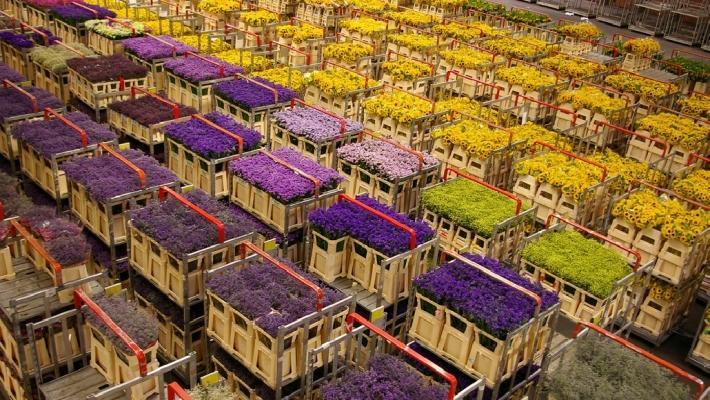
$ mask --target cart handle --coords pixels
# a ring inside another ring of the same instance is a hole
[[[99,19],[99,15],[98,11],[76,1],[72,1],[71,4],[84,9],[92,13],[96,19]]]
[[[349,202],[366,211],[386,221],[409,234],[410,238],[409,243],[410,250],[414,250],[417,246],[416,230],[398,221],[390,216],[363,203],[356,199],[342,193],[338,195],[337,202],[344,201],[342,200]]]
[[[516,215],[519,215],[522,207],[522,201],[519,197],[514,194],[492,185],[484,181],[479,178],[469,174],[450,167],[446,167],[444,173],[443,181],[447,181],[449,178],[449,173],[453,173],[460,177],[464,178],[480,185],[486,188],[498,193],[511,199],[516,203]]]
[[[327,115],[334,118],[338,120],[340,125],[340,134],[342,135],[346,130],[346,119],[343,117],[335,114],[331,112],[314,105],[311,105],[300,99],[296,98],[292,98],[290,102],[290,108],[293,109],[297,103],[309,108],[310,108]]]
[[[521,94],[516,92],[515,94],[514,106],[518,105],[519,98],[521,98],[551,109],[556,110],[565,114],[572,116],[572,126],[576,126],[577,118],[577,114],[575,111],[571,110],[549,103],[530,97]]]
[[[172,55],[174,58],[177,54],[177,49],[176,45],[169,42],[157,36],[153,35],[150,33],[146,33],[145,35],[159,42],[159,43],[163,44],[172,48]]]
[[[190,56],[192,56],[206,62],[215,66],[219,68],[219,73],[220,77],[224,77],[225,75],[225,66],[222,64],[196,53],[189,51],[184,54],[185,59],[186,58]]]
[[[307,173],[285,161],[282,159],[275,156],[269,152],[264,150],[263,148],[258,151],[263,154],[275,162],[293,171],[298,175],[303,177],[313,182],[314,186],[315,193],[315,197],[319,197],[320,193],[321,181],[317,178]]]
[[[461,73],[457,71],[453,70],[446,71],[445,80],[447,83],[450,79],[450,75],[453,74],[464,79],[472,81],[494,89],[496,92],[495,96],[495,100],[498,100],[500,97],[500,92],[502,87],[489,82],[485,82]]]
[[[27,97],[30,101],[32,105],[32,112],[38,112],[38,105],[36,97],[23,89],[14,83],[7,79],[3,79],[3,88],[11,88],[17,91],[21,94]]]
[[[545,142],[539,141],[535,141],[531,147],[531,153],[535,153],[534,147],[537,145],[548,148],[553,151],[558,152],[572,158],[574,158],[594,166],[602,170],[602,175],[600,179],[600,183],[601,182],[605,181],[608,175],[608,171],[607,167],[599,163],[579,156],[569,151],[562,149],[560,149],[555,146]]]
[[[2,201],[0,201],[0,220],[4,220],[5,216],[4,206]]]
[[[69,127],[77,132],[81,136],[82,147],[87,147],[88,143],[88,139],[87,134],[85,130],[52,109],[48,107],[44,109],[44,120],[46,121],[50,120],[50,116],[54,116],[58,120]]]
[[[229,33],[230,30],[241,32],[248,36],[253,36],[256,38],[257,46],[260,47],[261,45],[261,37],[259,34],[252,32],[247,31],[249,30],[242,29],[230,24],[225,23],[225,27],[224,28],[225,34]]]
[[[323,60],[321,64],[321,70],[325,70],[325,66],[329,64],[342,69],[346,71],[357,75],[363,78],[364,78],[365,83],[364,84],[364,88],[367,89],[368,88],[369,76],[363,74],[359,72],[350,70],[350,69],[345,66],[327,60]]]
[[[214,216],[190,201],[167,186],[161,186],[159,189],[159,200],[165,200],[166,196],[171,196],[184,205],[196,212],[206,220],[216,226],[218,234],[218,241],[222,244],[225,240],[225,230],[224,223]]]
[[[611,128],[629,136],[633,136],[652,141],[652,142],[662,144],[664,147],[662,154],[662,158],[666,155],[670,147],[668,142],[662,140],[651,136],[644,135],[640,133],[612,124],[607,121],[595,120],[595,126],[594,133],[597,134],[600,126],[607,126]]]
[[[162,103],[172,108],[173,119],[177,119],[180,118],[180,108],[178,104],[170,101],[159,96],[145,89],[135,86],[131,86],[131,98],[135,99],[138,92],[142,93],[157,100]]]
[[[26,241],[42,258],[46,260],[50,267],[53,269],[57,285],[58,286],[63,286],[63,274],[61,265],[45,248],[42,244],[38,242],[36,238],[35,238],[15,219],[9,221],[10,225],[10,236],[14,236],[15,233],[20,234]],[[4,206],[3,208],[3,215],[4,213]]]
[[[20,22],[20,28],[23,33],[25,28],[39,35],[43,38],[43,41],[45,46],[49,46],[49,38],[47,34],[31,26],[24,23],[25,22]]]
[[[396,141],[385,138],[368,129],[363,128],[358,135],[358,141],[361,142],[365,134],[377,140],[387,143],[396,147],[417,157],[418,161],[418,171],[421,172],[423,168],[424,159],[424,155],[420,152],[403,145]]]
[[[278,103],[279,97],[278,91],[274,88],[265,84],[250,78],[242,74],[236,72],[235,76],[235,80],[239,79],[243,79],[253,83],[266,89],[270,91],[271,91],[274,96],[274,99],[275,103]]]
[[[124,21],[111,17],[109,17],[105,18],[109,21],[109,25],[111,23],[117,23],[127,28],[131,29],[131,36],[134,37],[136,36],[135,28],[130,22]]]
[[[604,91],[612,92],[617,94],[624,99],[625,103],[625,107],[624,108],[628,107],[629,99],[627,94],[613,88],[590,82],[580,79],[573,79],[570,84],[570,88],[576,88],[580,87],[584,85],[592,86]],[[581,86],[576,86],[577,83]],[[565,56],[570,56],[569,54]]]
[[[681,378],[686,380],[697,387],[697,398],[698,400],[704,391],[704,383],[702,380],[671,363],[639,347],[625,339],[614,334],[598,326],[588,322],[581,321],[576,324],[574,337],[576,338],[581,331],[583,327],[588,328],[612,340],[633,351],[659,365],[669,370]]]
[[[694,152],[690,154],[688,159],[687,166],[689,166],[693,164],[693,160],[696,159],[700,160],[707,163],[710,163],[710,158],[707,157],[697,153]]]
[[[78,55],[79,57],[84,58],[86,57],[83,53],[76,49],[59,40],[55,40],[52,44],[58,45]]]
[[[702,209],[706,210],[710,210],[710,206],[701,203],[690,199],[680,195],[668,189],[661,188],[646,181],[632,179],[631,182],[639,185],[643,185],[653,189],[657,192],[666,194],[673,197],[677,198],[687,203]]]
[[[238,145],[239,153],[242,153],[244,148],[244,143],[243,138],[209,120],[203,116],[199,114],[193,114],[191,119],[195,119],[205,124],[223,134],[237,141]]]
[[[272,51],[275,43],[279,47],[284,47],[292,51],[300,54],[306,57],[306,65],[311,65],[311,54],[307,52],[298,49],[292,46],[276,42],[275,42],[273,40],[269,42],[269,50]]]
[[[132,162],[116,151],[109,146],[104,143],[99,143],[97,146],[122,162],[131,169],[136,172],[138,176],[140,184],[141,189],[145,188],[146,183],[146,179],[145,172],[140,168]]]
[[[316,307],[317,311],[321,311],[323,307],[324,295],[323,291],[319,286],[297,273],[291,268],[273,257],[257,246],[252,243],[247,241],[239,244],[240,256],[243,261],[246,257],[247,249],[252,251],[278,268],[282,270],[299,282],[308,287],[316,293]]]
[[[447,399],[452,400],[455,398],[457,386],[457,378],[434,363],[406,345],[385,331],[373,324],[365,318],[356,313],[351,313],[346,316],[346,328],[348,332],[352,332],[353,326],[355,322],[368,328],[369,330],[377,335],[412,359],[423,365],[436,374],[440,376],[449,383],[449,389]]]
[[[167,400],[192,400],[192,398],[177,382],[173,382],[167,385]]]
[[[608,243],[634,256],[636,260],[633,269],[635,273],[640,268],[641,262],[641,256],[638,250],[633,249],[622,245],[614,240],[597,232],[583,226],[575,222],[556,213],[551,213],[548,217],[545,224],[545,229],[549,228],[553,220],[556,219],[592,236],[597,239]]]
[[[115,335],[119,337],[124,344],[136,355],[139,365],[139,371],[141,376],[145,376],[147,373],[146,357],[144,352],[115,322],[81,289],[75,289],[73,298],[75,308],[80,309],[85,304],[89,310],[97,316]]]

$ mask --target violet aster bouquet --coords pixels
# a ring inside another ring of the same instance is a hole
[[[17,72],[6,64],[0,62],[0,83],[4,80],[8,80],[15,83],[22,82],[27,80],[23,75]]]
[[[536,304],[531,298],[519,291],[491,277],[459,260],[454,260],[414,279],[413,286],[419,292],[440,304],[444,304],[480,328],[500,339],[505,339],[508,333],[516,329],[531,319],[534,315]],[[467,253],[464,257],[513,282],[539,295],[542,300],[541,312],[546,310],[558,302],[556,293],[543,289],[539,283],[533,283],[510,269],[506,268],[493,259]]]
[[[341,125],[340,120],[320,111],[307,107],[293,107],[276,112],[272,115],[277,125],[296,135],[304,137],[316,143],[320,143],[334,139],[341,134]],[[362,125],[358,122],[346,118],[345,125],[345,132],[355,132],[362,130]]]
[[[379,217],[347,201],[342,201],[335,204],[328,209],[316,209],[309,214],[309,220],[313,229],[332,240],[348,235],[358,240],[389,257],[408,251],[410,235],[399,228]],[[360,202],[385,214],[413,229],[416,234],[417,244],[423,243],[431,239],[434,235],[434,231],[424,222],[412,220],[408,216],[398,213],[388,206],[380,203],[366,195],[356,197]]]
[[[231,268],[216,274],[206,283],[206,287],[252,321],[270,335],[275,337],[280,326],[286,325],[316,311],[316,296],[314,291],[289,275],[284,271],[269,263],[259,263],[250,265],[238,271]],[[329,287],[312,275],[299,270],[298,274],[319,286],[324,292],[323,306],[325,307],[342,299],[344,295]],[[295,270],[288,261],[283,262]]]
[[[15,33],[11,31],[2,31],[0,34],[0,41],[5,42],[14,47],[20,49],[30,48],[34,46],[34,42],[27,36],[23,34]]]
[[[192,47],[180,42],[169,36],[165,35],[155,36],[161,40],[156,40],[154,37],[146,36],[126,39],[122,41],[125,51],[133,54],[145,60],[153,60],[173,57],[175,55],[182,55],[188,52],[198,52],[198,50]]]
[[[77,2],[83,6],[79,6],[71,3],[52,7],[49,12],[54,17],[65,22],[70,25],[76,25],[92,19],[104,19],[108,17],[115,18],[116,14],[112,11],[96,5],[81,2]],[[87,8],[94,10],[94,12],[86,9]]]
[[[156,343],[158,339],[159,327],[157,319],[138,307],[134,304],[126,301],[122,296],[116,295],[109,297],[101,295],[92,299],[111,319],[129,337],[142,349],[146,349]],[[116,348],[129,355],[134,354],[129,347],[101,320],[94,313],[87,309],[83,309],[83,314],[91,324],[99,330],[112,341]]]
[[[266,88],[249,80],[243,79],[239,79],[219,82],[214,85],[215,94],[245,109],[251,109],[289,102],[293,98],[298,98],[298,93],[284,87],[261,78],[254,78],[253,80],[272,88],[276,90],[278,96],[278,100],[273,91]]]
[[[43,120],[19,123],[12,126],[12,136],[29,144],[42,155],[48,158],[55,154],[77,149],[82,147],[81,137],[78,132],[61,121],[57,117],[49,120]],[[63,116],[86,132],[88,145],[116,140],[116,135],[104,126],[93,121],[85,114],[78,112],[73,112]]]
[[[137,191],[141,189],[137,173],[121,161],[108,153],[97,157],[89,158],[78,158],[65,162],[62,166],[68,178],[84,186],[88,193],[99,202],[103,202],[113,197]],[[168,169],[159,165],[158,161],[138,150],[126,150],[118,152],[131,162],[144,171],[145,175],[145,187],[150,188],[177,182],[178,178]]]
[[[36,207],[27,210],[17,221],[24,226],[34,235],[39,238],[50,255],[62,266],[69,266],[84,262],[88,259],[90,248],[85,238],[82,234],[82,228],[75,223],[65,218],[56,216],[56,209],[53,207]]]
[[[192,151],[207,159],[217,159],[238,153],[238,144],[236,140],[213,128],[198,119],[192,119],[188,121],[170,124],[166,127],[165,134],[172,139],[182,144]],[[231,117],[215,112],[204,115],[206,119],[242,138],[244,143],[243,150],[247,151],[256,148],[261,140],[261,135],[258,131],[246,127],[234,121]]]
[[[119,102],[109,104],[109,109],[126,116],[144,126],[148,126],[159,123],[172,120],[174,119],[172,107],[151,96],[144,96]],[[197,109],[179,104],[180,117],[185,117],[197,113]],[[163,93],[158,93],[159,96],[164,97]]]
[[[299,175],[291,169],[276,162],[264,154],[259,153],[254,155],[240,158],[233,161],[230,165],[230,169],[238,176],[262,190],[266,191],[278,201],[285,204],[295,202],[302,199],[311,197],[315,195],[315,186],[312,181]],[[335,170],[321,166],[312,160],[307,159],[294,150],[285,148],[270,152],[274,157],[278,158],[305,173],[319,179],[321,183],[320,191],[324,192],[335,188],[342,179]]]
[[[414,155],[392,144],[383,141],[375,140],[368,140],[358,143],[353,143],[340,147],[337,151],[337,156],[342,159],[352,164],[357,165],[374,174],[391,181],[401,178],[407,177],[418,172],[418,165],[419,159]],[[424,159],[423,168],[427,168],[435,166],[440,163],[436,158],[426,153],[422,153]]]
[[[21,88],[36,98],[37,109],[33,109],[31,100],[26,96],[13,88],[8,88],[0,87],[0,119],[3,120],[7,118],[36,113],[40,112],[45,108],[57,109],[63,107],[63,103],[48,91],[34,87],[25,87]]]
[[[110,56],[73,58],[66,61],[67,66],[92,83],[117,81],[122,78],[125,79],[132,79],[143,78],[147,76],[148,70],[143,66],[134,63],[122,55],[112,55]]]
[[[213,57],[206,56],[204,57],[220,65],[218,66],[214,64],[197,57],[186,55],[185,57],[171,59],[165,62],[165,69],[182,78],[196,84],[200,82],[232,76],[238,73],[245,73],[242,67],[235,66],[224,61]]]

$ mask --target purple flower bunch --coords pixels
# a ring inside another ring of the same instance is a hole
[[[251,79],[276,90],[278,98],[277,100],[274,91],[268,89],[249,80],[243,79],[238,79],[219,82],[214,85],[215,94],[245,109],[251,109],[289,102],[293,98],[297,98],[299,94],[294,91],[259,77]]]
[[[169,36],[165,35],[157,36],[160,40],[154,38],[149,36],[138,37],[126,39],[122,41],[125,50],[145,60],[153,60],[173,57],[173,55],[182,55],[188,52],[198,52],[198,50],[181,42],[180,42]]]
[[[47,107],[54,109],[63,107],[63,103],[51,93],[45,90],[35,87],[23,87],[23,90],[35,97],[37,105],[37,109],[33,110],[32,105],[32,101],[26,96],[13,88],[6,88],[0,87],[0,119],[3,120],[7,118],[36,113],[40,112]]]
[[[135,305],[126,301],[121,295],[116,295],[109,297],[100,295],[92,299],[111,319],[129,337],[142,349],[146,349],[155,343],[158,339],[159,327],[157,319]],[[87,309],[83,309],[83,314],[92,325],[98,329],[113,342],[115,346],[123,352],[129,355],[134,354],[117,335],[101,320],[94,313]]]
[[[316,296],[314,291],[289,275],[284,271],[269,263],[257,263],[248,266],[238,271],[231,269],[217,274],[206,283],[207,287],[241,313],[270,335],[275,337],[279,328],[316,311]],[[319,286],[324,292],[323,307],[327,306],[344,298],[343,294],[329,287],[312,275],[298,270],[298,274]],[[294,269],[289,263],[284,261],[290,267]]]
[[[534,300],[512,287],[490,277],[461,261],[454,260],[414,279],[413,284],[416,290],[440,304],[445,305],[490,334],[500,339],[505,339],[507,334],[516,329],[533,317],[536,304]],[[542,301],[541,311],[546,310],[558,301],[556,293],[543,289],[539,283],[533,283],[493,259],[467,253],[463,256],[499,275],[538,294]]]
[[[23,122],[12,126],[12,136],[31,145],[36,150],[44,156],[48,158],[56,154],[81,148],[82,144],[81,137],[77,131],[62,122],[58,118],[54,119]],[[86,132],[88,145],[115,140],[117,136],[104,126],[95,122],[88,116],[80,112],[72,112],[63,116]]]
[[[145,96],[109,104],[110,109],[131,119],[146,127],[155,124],[167,121],[173,120],[173,108],[166,104],[151,96]],[[189,116],[198,112],[197,110],[191,107],[178,104],[181,117]],[[161,97],[165,96],[160,92]]]
[[[280,202],[287,204],[306,198],[310,198],[315,195],[315,184],[310,180],[298,174],[293,170],[276,162],[264,154],[260,153],[251,156],[242,157],[231,162],[230,169],[237,175],[246,181],[267,192]],[[342,178],[335,170],[321,166],[315,162],[306,158],[294,150],[284,148],[271,152],[271,154],[303,172],[320,180],[320,191],[324,192],[337,187]]]
[[[15,83],[22,82],[27,80],[23,75],[17,72],[6,64],[0,62],[0,83],[4,80],[8,80]]]
[[[272,116],[278,125],[283,128],[296,135],[305,137],[314,142],[319,143],[331,140],[339,136],[341,129],[341,124],[339,120],[327,114],[308,107],[294,107],[275,112]],[[362,130],[362,125],[358,122],[346,118],[345,128],[345,132],[355,132]]]
[[[27,36],[23,34],[17,33],[10,31],[2,31],[0,34],[0,41],[5,42],[14,47],[20,49],[31,48],[34,46],[34,42]]]
[[[44,242],[44,246],[50,255],[62,266],[69,266],[80,263],[85,262],[90,254],[90,248],[85,238],[82,234],[82,228],[68,219],[56,216],[56,210],[52,207],[35,207],[26,211],[26,213],[20,216],[19,222],[29,230],[34,235],[38,237]]]
[[[448,388],[444,385],[432,382],[399,358],[388,354],[375,354],[369,359],[365,370],[348,370],[342,378],[326,384],[322,388],[322,400],[348,400],[353,399],[355,393],[358,400],[441,400],[447,397]]]
[[[309,214],[309,221],[314,229],[330,239],[336,239],[348,235],[362,242],[368,246],[390,257],[400,254],[409,250],[410,235],[401,229],[379,217],[347,201],[341,201],[326,209],[316,209]],[[389,216],[413,229],[416,234],[417,244],[423,243],[431,239],[434,235],[434,231],[425,223],[421,221],[416,221],[403,214],[398,213],[388,206],[380,203],[366,195],[361,195],[356,198],[366,205]]]
[[[218,159],[238,153],[238,144],[236,140],[213,128],[198,119],[192,119],[188,121],[170,124],[166,127],[165,134],[206,159]],[[203,116],[212,122],[242,138],[244,152],[253,149],[261,142],[261,133],[255,130],[241,125],[228,116],[217,112],[212,112]]]
[[[65,0],[28,0],[24,2],[30,6],[40,9],[45,9],[55,7],[61,5],[65,5],[71,1]]]
[[[82,185],[92,197],[100,202],[104,202],[110,198],[140,190],[140,182],[135,171],[109,153],[97,157],[89,158],[81,157],[73,159],[61,165],[68,178]],[[178,178],[168,169],[160,165],[157,160],[137,150],[124,150],[118,152],[139,168],[145,172],[145,187],[150,188],[177,182]]]
[[[165,65],[165,69],[170,71],[176,75],[193,83],[197,83],[210,80],[232,76],[238,73],[245,73],[242,67],[235,66],[217,58],[206,56],[204,57],[215,63],[211,63],[200,58],[192,56],[186,56],[181,58],[176,58],[166,61]],[[213,64],[216,63],[223,67],[223,72],[218,65]]]
[[[190,208],[171,197],[162,201],[152,202],[143,208],[130,212],[133,225],[138,229],[146,233],[173,255],[182,256],[208,247],[218,243],[218,234],[215,225]],[[248,234],[256,230],[255,224],[248,220],[243,219],[225,204],[218,201],[199,189],[195,189],[183,195],[188,200],[203,210],[212,215],[224,224],[226,240]]]
[[[24,192],[18,191],[18,182],[17,178],[0,171],[0,201],[4,207],[5,218],[24,214],[30,211],[33,207],[32,201]]]
[[[368,140],[358,143],[348,144],[339,148],[336,153],[338,157],[352,164],[357,165],[370,172],[391,181],[410,176],[418,172],[418,157],[392,144],[383,141],[375,140]],[[424,158],[423,168],[428,168],[439,164],[439,160],[427,153],[422,153]]]
[[[112,11],[102,7],[95,5],[82,2],[79,2],[83,7],[71,3],[52,7],[49,13],[55,17],[71,25],[76,25],[92,19],[104,19],[108,17],[116,18],[116,14]],[[88,7],[96,12],[93,12],[86,9]]]
[[[53,32],[47,29],[42,27],[35,28],[47,36],[47,43],[50,45],[54,44],[58,41],[60,41],[59,37],[55,36]],[[32,40],[36,43],[41,45],[45,45],[44,38],[45,37],[34,31],[32,33]]]
[[[122,55],[110,55],[112,56],[88,57],[83,57],[73,58],[66,61],[67,66],[92,83],[117,81],[121,78],[126,79],[131,79],[142,78],[147,76],[148,71],[145,67],[134,63]]]

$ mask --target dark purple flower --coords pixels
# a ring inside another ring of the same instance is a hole
[[[23,75],[17,72],[4,63],[0,63],[0,83],[4,80],[8,80],[15,83],[22,82],[27,80]]]
[[[244,69],[240,67],[235,66],[217,58],[206,56],[202,56],[212,62],[190,55],[184,57],[171,59],[165,62],[165,69],[184,79],[196,84],[200,82],[232,76],[238,73],[244,73]]]
[[[238,153],[238,141],[197,119],[183,122],[170,124],[166,127],[165,134],[174,140],[182,144],[192,151],[207,159],[217,159]],[[231,117],[215,112],[204,115],[204,117],[217,125],[242,138],[244,152],[256,147],[261,142],[261,134],[255,130],[244,126],[236,122]]]
[[[271,90],[261,85],[245,79],[238,79],[219,82],[214,85],[215,94],[220,96],[228,101],[246,109],[251,109],[278,104],[287,103],[293,98],[298,98],[298,93],[262,78],[253,78],[253,80],[276,90]]]
[[[154,37],[146,36],[126,39],[122,41],[125,50],[145,60],[153,60],[167,58],[179,55],[183,55],[188,52],[198,53],[197,49],[180,42],[166,35],[160,36],[156,36],[159,40]]]
[[[0,87],[0,119],[4,120],[7,118],[30,114],[39,113],[45,108],[57,109],[63,107],[63,103],[48,91],[34,87],[23,87],[22,89],[34,97],[36,101],[37,106],[34,110],[31,99],[13,88],[6,88]]]
[[[16,48],[21,49],[30,48],[34,46],[34,42],[30,38],[23,34],[15,33],[11,31],[0,31],[0,40],[7,43]]]
[[[144,96],[124,101],[111,103],[108,108],[131,119],[146,127],[159,123],[172,120],[174,119],[174,108],[163,102],[151,96]],[[197,113],[194,108],[179,104],[179,117],[185,117]]]
[[[148,70],[143,66],[134,63],[122,55],[110,55],[112,56],[90,57],[80,57],[67,60],[67,66],[92,83],[118,81],[122,78],[125,79],[134,79],[146,77]]]
[[[112,11],[99,6],[78,1],[81,6],[70,3],[68,4],[55,6],[50,9],[50,14],[59,19],[71,25],[76,25],[91,19],[104,19],[108,17],[116,18],[116,14]],[[86,9],[89,8],[94,11]]]

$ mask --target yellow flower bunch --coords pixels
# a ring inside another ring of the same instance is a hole
[[[266,10],[259,10],[255,11],[250,11],[244,12],[239,15],[239,19],[249,26],[255,27],[259,27],[263,26],[267,24],[278,22],[279,17],[276,13]]]
[[[433,27],[432,31],[440,35],[444,38],[454,38],[462,41],[467,42],[473,39],[481,37],[481,32],[478,30],[470,28],[462,24],[456,22],[452,22],[447,24],[438,24]]]
[[[612,209],[612,216],[622,218],[638,228],[644,228],[660,226],[662,224],[666,214],[666,210],[659,197],[652,191],[648,189],[643,189],[632,193],[625,198],[617,202]]]
[[[508,29],[497,28],[483,22],[477,21],[476,22],[472,22],[467,25],[470,27],[482,31],[485,37],[494,38],[508,35],[512,32]]]
[[[631,39],[623,43],[623,49],[627,52],[640,56],[651,56],[656,54],[661,51],[661,47],[659,42],[651,37],[643,38]]]
[[[303,73],[296,69],[291,69],[288,67],[280,67],[252,73],[252,77],[260,77],[285,87],[298,91],[303,90],[305,85]]]
[[[261,71],[274,67],[274,61],[263,56],[254,54],[248,51],[234,49],[228,50],[213,54],[213,56],[217,58],[232,64],[241,66],[248,72]]]
[[[320,7],[339,7],[345,5],[345,2],[341,0],[304,0],[305,3],[310,5],[314,5]]]
[[[689,210],[685,209],[676,215],[668,215],[665,219],[664,223],[660,230],[663,236],[668,239],[676,239],[688,245],[692,244],[697,236],[710,226],[710,212],[701,209]]]
[[[327,59],[335,59],[341,62],[349,63],[353,63],[360,59],[360,58],[372,55],[373,51],[372,46],[361,43],[353,42],[341,42],[339,43],[332,43],[326,46],[323,50],[323,56]]]
[[[361,18],[356,18],[344,20],[339,23],[341,28],[360,33],[360,34],[375,38],[381,37],[387,28],[386,22],[366,17],[359,17]]]
[[[650,296],[655,299],[669,302],[674,300],[676,296],[677,292],[675,286],[669,283],[659,279],[652,276],[649,291]]]
[[[710,97],[697,94],[693,94],[695,95],[682,99],[678,102],[680,106],[680,110],[682,113],[701,118],[710,118]]]
[[[513,85],[520,85],[527,90],[536,90],[542,87],[547,86],[554,85],[556,81],[555,77],[548,75],[533,67],[525,65],[516,66],[496,69],[495,78],[505,81]]]
[[[382,64],[383,71],[390,75],[392,81],[411,81],[421,77],[431,75],[432,71],[430,66],[426,64],[407,59],[398,59],[391,61],[387,61]]]
[[[163,34],[169,34],[175,37],[186,35],[192,33],[192,31],[189,27],[178,21],[171,21],[164,19],[154,21],[148,21],[144,22],[145,29],[156,35]]]
[[[276,33],[277,37],[293,39],[293,43],[301,43],[305,40],[322,38],[324,34],[323,28],[318,27],[308,24],[304,24],[300,26],[288,25],[284,25],[276,27]]]
[[[159,18],[158,14],[152,11],[146,9],[140,8],[130,8],[127,13],[126,10],[125,5],[121,4],[121,7],[117,8],[107,8],[116,13],[119,18],[127,18],[139,22],[153,21],[157,21]]]
[[[357,74],[345,70],[341,68],[330,69],[317,71],[305,75],[306,84],[312,84],[318,88],[327,95],[336,98],[345,96],[348,93],[365,88],[365,79]]]
[[[544,41],[531,36],[525,35],[527,36],[515,37],[517,38],[507,37],[495,38],[483,41],[481,46],[498,54],[516,58],[528,58],[547,52],[547,43]]]
[[[696,125],[692,119],[669,113],[660,113],[647,116],[638,121],[637,130],[646,130],[654,137],[658,137],[668,142],[673,145],[677,145],[688,150],[692,150],[697,148],[706,141],[708,135],[710,135],[710,126],[706,125],[702,126]]]
[[[371,13],[378,13],[390,9],[395,8],[389,3],[385,1],[377,0],[347,0],[348,4],[354,8],[362,10]]]
[[[389,117],[398,122],[406,124],[410,123],[414,120],[428,115],[432,110],[432,104],[425,100],[402,91],[393,91],[380,94],[364,101],[363,106],[368,113],[384,118]]]
[[[663,179],[663,175],[660,171],[649,168],[648,164],[633,159],[620,156],[618,153],[607,149],[604,153],[599,152],[587,157],[588,159],[604,165],[607,169],[609,176],[619,176],[619,179],[613,183],[614,189],[623,190],[627,189],[631,180],[644,180],[653,183],[658,183]]]
[[[604,65],[568,56],[564,54],[558,54],[553,56],[544,58],[540,60],[540,65],[544,68],[558,72],[562,77],[578,78],[591,76],[605,71],[607,69]]]
[[[493,57],[491,54],[465,47],[463,47],[453,50],[445,50],[440,52],[439,55],[443,60],[454,66],[462,68],[474,68],[478,66],[489,64],[493,62]]]
[[[534,157],[517,162],[514,167],[516,172],[520,175],[530,175],[536,178],[538,182],[546,182],[560,189],[563,194],[576,200],[580,200],[589,188],[599,183],[601,176],[601,170],[597,168],[592,168],[589,164],[577,159],[571,159],[563,154],[555,152],[547,152]]]
[[[389,41],[398,45],[407,47],[411,50],[421,50],[432,47],[437,45],[437,42],[435,38],[430,36],[419,34],[395,34],[387,36]]]
[[[187,35],[176,38],[176,40],[189,46],[199,49],[200,52],[205,53],[215,53],[224,52],[232,49],[230,44],[221,39],[212,37],[206,34],[200,34],[198,35]]]
[[[656,100],[668,94],[677,92],[678,88],[674,85],[669,85],[642,77],[621,72],[622,73],[607,76],[604,81],[608,85],[621,91],[628,92],[645,98],[651,101]]]
[[[432,134],[432,138],[437,139],[441,138],[446,143],[462,147],[471,156],[481,159],[487,159],[490,155],[492,151],[505,147],[509,144],[509,134],[501,130],[491,129],[483,122],[472,120],[463,120],[444,128],[435,130]]]
[[[385,12],[384,16],[389,19],[393,20],[398,23],[418,27],[426,27],[435,22],[440,22],[441,18],[428,14],[412,10],[407,10],[403,11],[389,11]]]
[[[603,34],[596,25],[588,22],[577,23],[564,25],[556,27],[555,30],[563,35],[568,36],[580,40],[588,40],[598,38]]]
[[[458,7],[463,6],[467,0],[420,0],[421,3],[430,5],[441,8],[445,8]]]
[[[527,123],[507,128],[513,135],[513,142],[518,142],[523,140],[527,140],[527,145],[530,146],[536,141],[540,141],[554,145],[558,148],[571,150],[572,146],[566,138],[556,132],[547,129],[540,125],[528,121]]]
[[[672,190],[684,197],[703,203],[710,206],[710,171],[701,169],[699,169],[690,173],[685,178],[673,180]]]
[[[608,114],[624,107],[626,103],[623,99],[615,99],[610,97],[597,87],[591,86],[584,86],[578,89],[567,90],[560,92],[557,99],[559,103],[571,103],[575,110],[584,108],[604,114]]]
[[[235,0],[201,0],[197,7],[200,10],[210,13],[215,14],[219,14],[242,9],[241,8],[241,1]]]
[[[486,107],[482,107],[480,103],[467,97],[453,97],[446,100],[437,101],[435,106],[436,112],[450,110],[463,114],[464,119],[471,117],[478,117],[491,122],[496,123],[498,122],[498,113],[496,110]],[[462,115],[458,114],[453,117],[458,118]]]

